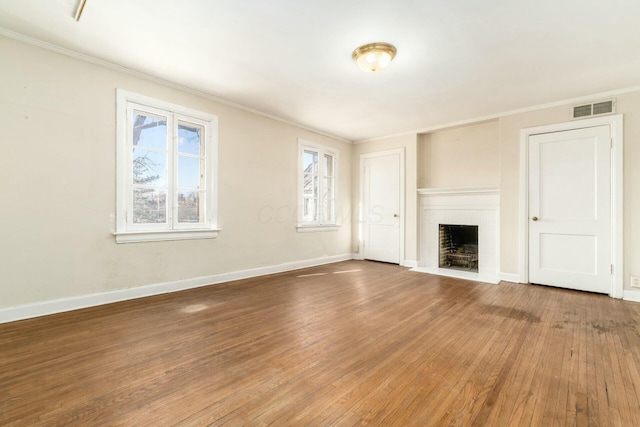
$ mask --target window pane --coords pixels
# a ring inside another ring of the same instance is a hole
[[[313,175],[309,173],[305,173],[304,176],[303,189],[304,195],[318,197],[318,183],[317,179]]]
[[[133,120],[133,137],[132,142],[133,146],[141,146],[163,150],[167,150],[167,126],[166,119],[161,117],[152,116],[146,113],[134,111]]]
[[[204,193],[198,192],[180,191],[178,194],[178,221],[181,223],[196,223],[203,222],[204,218]]]
[[[317,174],[318,162],[318,154],[319,153],[305,150],[303,156],[303,170],[305,173],[309,173]]]
[[[303,220],[309,222],[314,222],[318,221],[318,210],[317,199],[311,198],[305,198],[303,208]]]
[[[182,188],[201,189],[204,185],[204,177],[202,173],[204,172],[204,162],[202,159],[198,158],[183,156],[178,155],[178,187]]]
[[[331,155],[325,154],[324,157],[324,175],[327,176],[333,176],[333,156]]]
[[[324,221],[328,223],[333,223],[334,221],[334,200],[332,199],[326,199],[324,203]]]
[[[197,155],[201,155],[203,142],[202,140],[203,130],[201,126],[183,123],[181,122],[178,129],[178,152],[183,153]]]
[[[139,148],[133,148],[133,161],[132,166],[133,180],[134,184],[144,184],[158,186],[167,186],[167,161],[165,152],[150,151]]]
[[[133,193],[133,222],[138,224],[143,223],[166,223],[167,218],[166,211],[166,190],[141,188],[134,188]]]
[[[329,198],[333,198],[333,178],[324,178],[323,199],[324,200],[328,199]]]

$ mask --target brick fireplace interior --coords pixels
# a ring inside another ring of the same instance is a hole
[[[468,225],[439,224],[439,267],[467,271],[478,272],[479,257],[478,256],[478,226]]]

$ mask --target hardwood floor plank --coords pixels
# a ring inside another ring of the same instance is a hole
[[[16,426],[97,425],[312,425],[487,426],[532,425],[536,426],[635,425],[640,416],[640,305],[592,294],[505,282],[493,285],[416,273],[399,266],[365,261],[349,261],[0,325],[0,425]]]

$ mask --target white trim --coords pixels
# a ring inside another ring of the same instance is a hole
[[[352,259],[351,254],[340,255],[290,262],[281,264],[207,276],[185,279],[169,282],[148,285],[131,288],[72,297],[59,299],[0,309],[0,323],[4,323],[58,313],[134,299],[206,286],[271,274],[338,262]]]
[[[142,79],[163,85],[163,86],[179,90],[183,92],[198,96],[214,102],[264,117],[314,133],[348,143],[353,143],[353,141],[339,136],[286,119],[240,104],[216,96],[211,93],[158,77],[154,75],[129,68],[68,49],[40,40],[0,27],[0,35],[24,43],[75,59],[111,70]]]
[[[370,139],[353,141],[352,144],[361,144],[379,140],[403,136],[406,135],[423,134],[445,129],[472,124],[496,120],[505,117],[550,108],[588,102],[598,102],[593,99],[604,98],[609,98],[621,95],[640,91],[640,86],[632,86],[634,87],[623,88],[615,90],[577,97],[519,109],[510,110],[493,114],[439,124],[429,127],[411,131],[375,137]],[[572,111],[567,111],[567,119],[572,119]]]
[[[519,274],[507,273],[500,272],[499,275],[499,279],[502,281],[506,281],[516,283],[520,283],[520,276]]]
[[[520,109],[508,110],[503,112],[445,123],[412,131],[382,136],[356,141],[342,137],[252,108],[221,98],[210,93],[158,77],[154,75],[129,68],[68,49],[0,27],[0,35],[27,44],[98,66],[159,84],[210,100],[217,103],[235,108],[282,123],[300,128],[316,134],[332,138],[346,143],[359,144],[384,139],[412,134],[421,134],[454,127],[498,119],[502,117],[554,107],[589,101],[598,98],[606,98],[640,91],[640,86],[635,86],[547,103]]]
[[[465,187],[431,188],[421,188],[417,190],[419,195],[449,195],[472,194],[499,194],[499,186],[482,186],[480,187]]]
[[[340,229],[340,225],[317,225],[309,226],[303,225],[305,226],[297,226],[297,232],[301,233],[316,232],[338,231]]]
[[[418,261],[416,260],[407,260],[405,259],[403,264],[401,264],[405,267],[412,268],[417,268],[418,266]]]
[[[400,160],[399,181],[400,185],[399,204],[399,234],[399,265],[404,265],[405,245],[405,178],[405,150],[403,146],[402,148],[393,149],[363,154],[360,155],[360,182],[359,207],[358,243],[360,250],[360,259],[364,259],[364,249],[363,234],[364,214],[363,210],[364,202],[364,159],[386,156],[398,154]]]
[[[623,299],[626,301],[640,302],[640,292],[639,290],[635,290],[625,289],[623,295]]]
[[[528,189],[529,139],[532,135],[593,127],[605,125],[610,125],[612,144],[611,167],[611,179],[612,193],[611,207],[612,211],[611,220],[611,235],[612,263],[613,267],[611,291],[610,296],[616,298],[622,298],[624,285],[623,277],[623,150],[623,114],[605,116],[530,128],[520,129],[520,187],[519,232],[520,236],[519,273],[519,282],[528,283]]]
[[[121,232],[113,233],[116,237],[116,243],[130,243],[156,241],[194,240],[195,239],[213,239],[217,237],[218,233],[222,229],[207,229],[205,230],[178,230],[156,231],[145,231]]]

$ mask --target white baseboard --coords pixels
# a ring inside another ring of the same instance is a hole
[[[418,261],[416,260],[409,260],[405,259],[403,265],[404,267],[413,268],[417,268],[418,266]]]
[[[0,309],[0,324],[52,314],[122,301],[178,291],[243,279],[338,262],[352,259],[352,254],[340,255],[285,263],[281,264],[207,276],[149,285],[66,298],[59,299]]]
[[[640,302],[640,290],[635,290],[625,289],[623,292],[623,299],[627,301],[629,301]]]
[[[519,274],[506,273],[500,272],[499,275],[500,280],[508,281],[509,282],[520,283],[520,278]]]
[[[357,260],[364,260],[364,258],[362,254],[360,253],[354,253],[356,252],[352,253],[352,259]]]

